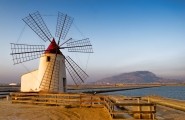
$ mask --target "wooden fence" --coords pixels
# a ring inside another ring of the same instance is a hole
[[[116,117],[116,115],[131,116],[132,118],[139,119],[150,119],[154,120],[155,118],[156,109],[156,105],[153,103],[148,103],[150,102],[146,103],[140,102],[140,98],[129,98],[121,99],[125,102],[117,102],[112,99],[110,98],[112,97],[105,97],[103,102],[105,106],[108,110],[112,117],[112,118]]]
[[[36,104],[53,105],[58,106],[75,107],[104,107],[102,103],[102,101],[99,96],[84,94],[57,94],[39,93],[11,93],[12,103],[21,103]]]
[[[19,92],[15,93],[12,93],[11,95],[12,103],[19,103],[36,104],[51,105],[56,106],[75,107],[106,107],[113,119],[116,115],[121,114],[128,114],[134,118],[145,119],[155,119],[155,111],[156,113],[155,105],[151,103],[138,103],[132,102],[134,103],[128,102],[124,102],[118,103],[114,101],[108,96],[102,95],[82,94],[58,94],[38,93],[24,93]]]

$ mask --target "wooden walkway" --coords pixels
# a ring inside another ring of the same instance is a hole
[[[141,119],[154,120],[155,118],[155,111],[156,113],[155,104],[151,103],[143,102],[141,102],[140,98],[125,98],[121,96],[108,96],[102,95],[82,94],[72,94],[62,93],[58,94],[50,93],[52,94],[46,93],[24,93],[19,92],[15,93],[11,94],[12,103],[16,103],[33,104],[49,105],[56,106],[62,106],[70,108],[73,107],[103,107],[101,108],[106,107],[109,112],[112,118],[117,120],[122,119]]]

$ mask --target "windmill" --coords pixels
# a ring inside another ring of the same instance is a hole
[[[76,40],[76,41],[71,38],[66,41],[65,38],[68,32],[73,21],[73,18],[64,13],[58,12],[57,24],[56,29],[55,35],[55,39],[51,34],[39,12],[38,11],[29,15],[22,20],[45,42],[49,41],[50,43],[46,50],[44,45],[33,45],[23,44],[11,43],[11,47],[13,60],[14,64],[17,64],[35,59],[40,58],[40,62],[39,65],[38,70],[33,71],[22,75],[21,80],[21,92],[38,92],[42,91],[47,92],[66,92],[66,85],[67,84],[66,77],[66,71],[67,71],[76,85],[80,85],[89,76],[68,56],[64,56],[60,49],[68,49],[68,52],[70,52],[93,53],[92,46],[88,38],[80,40]],[[60,40],[65,40],[63,43],[62,44]],[[56,42],[56,38],[58,39]]]

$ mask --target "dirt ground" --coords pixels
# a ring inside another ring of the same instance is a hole
[[[146,97],[141,98],[147,100],[149,98],[150,101],[154,103],[156,103],[157,107],[156,112],[157,110],[156,117],[159,120],[185,120],[185,101],[181,100],[177,100],[168,98],[166,98],[159,96],[148,96],[148,98]]]
[[[66,108],[59,106],[47,106],[39,105],[19,104],[13,104],[9,101],[4,100],[0,100],[0,120],[111,120],[111,117],[107,110],[104,108]],[[157,111],[156,116],[157,120],[184,120],[185,118],[185,112],[167,107],[159,105],[157,105]]]
[[[159,105],[157,105],[157,109],[156,118],[159,120],[185,120],[185,112],[178,110],[163,106]]]
[[[105,108],[66,108],[58,106],[45,106],[37,105],[19,104],[13,104],[7,101],[3,100],[3,102],[1,99],[0,104],[0,120],[111,120],[111,117],[108,112]]]

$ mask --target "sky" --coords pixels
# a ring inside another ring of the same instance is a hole
[[[39,44],[48,46],[49,42],[44,42],[21,20],[30,13],[33,13],[39,11],[48,27],[53,35],[55,34],[55,30],[57,15],[58,11],[65,13],[74,18],[74,21],[68,34],[66,39],[71,38],[78,39],[89,38],[93,46],[93,54],[68,53],[67,51],[62,51],[65,55],[69,55],[73,59],[86,71],[89,76],[87,81],[90,82],[114,75],[126,72],[139,71],[148,70],[160,76],[168,78],[176,78],[180,79],[185,78],[185,46],[185,0],[0,0],[0,60],[0,83],[20,82],[21,76],[22,75],[33,70],[37,69],[39,63],[39,59],[28,62],[22,64],[14,65],[12,60],[10,43],[16,43]]]

